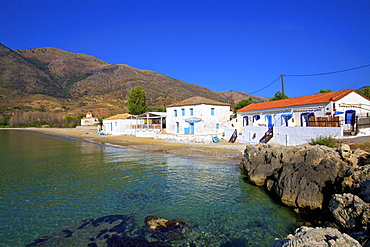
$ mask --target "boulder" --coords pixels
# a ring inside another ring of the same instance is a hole
[[[347,193],[343,194],[335,194],[332,198],[329,203],[328,210],[332,214],[334,219],[334,223],[340,228],[350,232],[356,231],[360,231],[369,232],[370,222],[370,204],[365,202],[355,195]]]
[[[290,234],[283,240],[277,239],[272,246],[275,247],[303,247],[307,246],[324,247],[329,247],[327,246],[336,247],[359,247],[361,246],[358,241],[334,228],[308,227],[303,226],[297,229],[294,234]]]
[[[358,195],[361,199],[368,203],[370,203],[370,165],[363,165],[356,169],[349,169],[342,181],[342,184],[343,192],[350,192],[350,193]]]
[[[313,210],[322,208],[324,200],[329,200],[331,196],[335,191],[335,184],[338,176],[346,171],[346,167],[343,162],[332,157],[323,155],[318,162],[313,163],[308,161],[300,163],[290,163],[285,165],[280,169],[274,172],[274,174],[268,178],[268,184],[267,189],[276,194],[285,205],[300,208],[308,208]],[[311,153],[317,151],[313,149],[306,153],[306,158]]]
[[[325,198],[325,193],[330,191],[329,200],[336,183],[337,177],[342,175],[348,170],[347,165],[342,159],[339,152],[336,149],[318,145],[313,146],[309,145],[290,146],[286,146],[279,144],[261,144],[256,146],[250,145],[246,147],[242,161],[239,167],[240,171],[248,177],[250,182],[256,185],[261,186],[265,185],[268,190],[276,194],[285,205],[301,208],[320,209]]]
[[[196,224],[173,219],[169,220],[155,216],[147,216],[145,219],[145,225],[139,232],[139,234],[147,239],[151,239],[165,241],[171,241],[178,240],[186,238],[188,233],[190,233],[192,229],[196,226]]]

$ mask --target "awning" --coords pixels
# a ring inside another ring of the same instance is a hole
[[[189,118],[184,120],[189,123],[194,123],[199,122],[203,119],[197,118],[193,117],[195,118]]]
[[[338,111],[334,111],[335,116],[336,115],[343,114],[345,112]]]

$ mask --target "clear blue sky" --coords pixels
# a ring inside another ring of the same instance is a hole
[[[12,49],[23,49],[41,47],[54,47],[73,52],[89,54],[113,64],[127,64],[135,68],[152,70],[183,81],[203,86],[215,91],[233,90],[251,93],[261,89],[270,84],[282,74],[313,74],[337,71],[370,64],[370,0],[364,0],[184,0],[72,0],[46,0],[0,0],[0,42]],[[370,86],[370,66],[364,68],[341,73],[320,76],[304,77],[285,77],[285,92],[289,97],[293,97],[317,93],[321,89],[338,90]],[[279,80],[269,87],[253,94],[272,98],[276,91],[281,90],[281,84]]]

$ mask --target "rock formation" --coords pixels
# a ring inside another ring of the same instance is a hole
[[[294,234],[288,235],[286,239],[282,240],[276,240],[272,247],[302,247],[306,246],[325,247],[331,246],[334,247],[357,247],[361,246],[358,241],[352,238],[348,235],[340,232],[334,228],[327,228],[315,227],[317,228],[305,227],[304,226],[297,229]]]
[[[259,186],[263,186],[275,196],[279,198],[283,204],[295,208],[300,212],[308,209],[308,212],[319,211],[320,217],[318,223],[335,226],[342,231],[349,233],[364,243],[368,242],[370,234],[369,229],[370,209],[370,154],[359,149],[352,151],[347,144],[343,144],[338,148],[330,148],[325,146],[315,145],[286,146],[272,143],[273,144],[248,145],[245,150],[243,159],[239,167],[240,171],[247,176],[250,182]]]

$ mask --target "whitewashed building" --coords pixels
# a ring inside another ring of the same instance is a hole
[[[126,113],[124,114],[118,114],[105,119],[103,119],[103,130],[104,134],[108,134],[119,135],[119,134],[134,135],[134,127],[137,123],[136,117],[135,116],[131,114]]]
[[[134,115],[126,113],[124,114],[118,114],[108,118],[103,119],[103,130],[104,134],[121,135],[133,135],[139,137],[153,137],[158,134],[161,133],[163,128],[165,128],[166,118],[166,113],[162,112],[149,112],[139,115]]]
[[[353,89],[339,91],[305,96],[281,100],[251,104],[237,111],[237,123],[236,128],[238,132],[237,142],[257,144],[263,142],[277,142],[286,145],[297,145],[306,143],[315,138],[322,136],[342,137],[347,134],[357,135],[359,128],[365,128],[369,126],[361,126],[359,122],[369,117],[370,111],[370,100]],[[234,129],[230,128],[226,131],[227,136],[230,136]]]
[[[87,112],[86,116],[85,117],[81,119],[81,126],[93,126],[97,127],[100,123],[98,119],[99,118],[93,117],[92,112]]]
[[[216,134],[221,135],[224,131],[224,126],[230,119],[231,112],[230,111],[230,104],[225,103],[212,100],[200,96],[190,98],[178,103],[172,104],[167,106],[166,132],[170,134],[189,135],[212,135]]]

